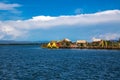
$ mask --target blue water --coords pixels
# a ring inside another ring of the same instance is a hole
[[[85,49],[81,50],[75,49],[59,49],[53,50],[47,49],[43,49],[38,46],[34,46],[0,46],[0,80],[120,80],[120,51],[118,50],[89,50]]]

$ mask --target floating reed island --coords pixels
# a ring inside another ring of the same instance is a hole
[[[93,39],[93,41],[92,42],[88,42],[85,40],[77,40],[76,42],[72,42],[72,41],[66,38],[65,39],[58,41],[51,41],[48,43],[42,44],[41,46],[42,48],[57,49],[62,49],[60,48],[64,49],[68,49],[66,48],[71,49],[116,49],[120,50],[120,40],[109,40],[95,39],[97,38]]]

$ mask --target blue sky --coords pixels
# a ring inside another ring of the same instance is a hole
[[[89,41],[93,38],[100,38],[109,40],[110,39],[118,39],[120,36],[120,0],[33,0],[24,0],[26,1],[20,0],[0,0],[0,29],[1,27],[0,34],[0,39],[3,40],[23,40],[32,41],[51,40],[57,40],[65,38],[68,38],[74,41],[80,39],[84,39]]]

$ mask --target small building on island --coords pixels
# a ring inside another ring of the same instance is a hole
[[[59,48],[59,46],[57,42],[58,41],[52,41],[47,44],[47,48]]]
[[[108,47],[108,42],[110,41],[100,39],[94,38],[93,39],[92,46],[95,47],[99,47],[103,48],[104,47]]]
[[[72,42],[70,42],[72,41],[67,38],[66,38],[60,41],[59,42],[61,46],[59,47],[64,48],[69,48]]]
[[[76,43],[78,47],[87,47],[87,41],[85,40],[77,40]]]
[[[102,39],[97,38],[93,38],[92,46],[95,47],[100,47],[101,43],[102,43]]]

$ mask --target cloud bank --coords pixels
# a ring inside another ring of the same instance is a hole
[[[4,21],[0,21],[0,38],[3,39],[4,37],[9,35],[13,37],[14,38],[16,38],[23,35],[25,33],[31,31],[29,30],[42,29],[47,29],[56,27],[60,27],[65,26],[69,28],[69,27],[73,27],[77,26],[82,27],[95,25],[104,24],[115,23],[119,23],[120,21],[120,10],[106,10],[108,11],[104,11],[90,14],[86,14],[72,15],[56,16],[58,17],[54,16],[56,17],[50,16],[37,16],[30,18],[32,19],[22,20],[18,20],[12,21],[14,20]],[[19,5],[13,5],[12,9],[13,8]],[[7,8],[8,7],[4,8],[7,9]]]

